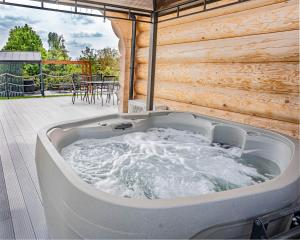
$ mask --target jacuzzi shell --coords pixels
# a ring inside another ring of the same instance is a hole
[[[300,185],[299,148],[299,141],[270,131],[196,114],[168,112],[154,112],[137,115],[133,114],[118,114],[58,124],[45,128],[38,133],[36,152],[36,163],[38,175],[49,234],[53,238],[166,238],[217,237],[221,238],[248,237],[253,218],[271,212],[276,211],[293,203],[299,198]],[[71,168],[64,160],[60,154],[61,148],[81,138],[101,138],[136,131],[141,131],[153,126],[158,127],[170,127],[198,131],[209,137],[215,142],[220,142],[238,146],[246,150],[259,149],[255,154],[273,161],[281,168],[281,174],[273,179],[256,185],[220,192],[190,197],[154,200],[122,198],[105,193],[84,182]],[[121,123],[133,123],[132,127],[122,129]],[[224,231],[222,225],[227,225]]]

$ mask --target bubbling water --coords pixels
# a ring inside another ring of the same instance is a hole
[[[214,192],[218,192],[255,184],[271,179],[278,173],[278,166],[269,160],[253,158],[249,155],[246,159],[241,157],[242,152],[240,148],[213,143],[211,145],[209,139],[198,133],[167,128],[152,128],[144,132],[137,132],[101,139],[81,139],[62,149],[61,153],[64,158],[84,181],[105,192],[118,196],[131,198],[164,199],[179,197],[194,196]]]

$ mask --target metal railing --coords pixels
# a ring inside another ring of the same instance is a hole
[[[15,75],[7,73],[2,73],[4,74],[0,74],[0,97],[8,98],[22,96],[33,95],[40,95],[45,96],[45,91],[55,91],[58,93],[65,93],[67,92],[72,93],[73,91],[74,82],[99,81],[103,80],[108,76],[103,76],[100,74],[87,75],[77,74],[69,74],[60,76],[43,73],[36,75],[27,77]]]

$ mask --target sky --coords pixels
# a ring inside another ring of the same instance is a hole
[[[5,44],[8,38],[9,30],[15,26],[22,26],[27,23],[29,25],[39,34],[43,42],[44,47],[48,49],[47,37],[49,32],[55,32],[63,36],[66,41],[66,47],[69,52],[69,55],[74,59],[78,58],[81,52],[86,46],[97,49],[100,49],[105,47],[118,48],[118,39],[115,35],[111,27],[111,24],[109,20],[103,21],[103,18],[63,13],[19,7],[16,7],[4,5],[0,5],[0,51]],[[17,0],[16,2],[23,3],[25,0]],[[80,11],[88,11],[82,9]]]

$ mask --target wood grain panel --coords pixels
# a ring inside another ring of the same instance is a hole
[[[279,94],[259,93],[239,90],[220,88],[200,87],[196,88],[189,84],[179,83],[156,82],[155,93],[155,97],[179,102],[186,103],[234,112],[274,119],[295,123],[299,123],[299,97],[288,95]],[[137,94],[146,95],[147,89],[147,81],[136,81],[135,86]]]
[[[165,22],[159,24],[159,28],[162,28],[175,25],[183,24],[188,22],[199,21],[204,19],[222,16],[233,13],[257,8],[282,2],[287,2],[287,0],[251,0],[238,4],[209,11],[177,19]],[[236,0],[224,0],[220,3],[216,2],[216,3],[207,5],[208,9],[211,9],[221,4],[228,4],[238,1]],[[151,25],[147,23],[138,23],[138,31],[149,31]],[[188,14],[194,12],[198,12],[203,10],[203,6],[186,11],[182,14]],[[169,18],[176,17],[176,14],[172,14],[167,17]],[[160,20],[166,19],[166,17],[161,17]]]
[[[158,46],[157,51],[157,63],[160,64],[164,63],[169,64],[177,63],[192,64],[202,62],[212,62],[216,63],[231,62],[263,62],[294,62],[298,61],[299,55],[299,31],[297,30],[291,31],[274,33],[248,36],[245,37],[231,38],[189,43],[177,44],[162,46]],[[148,63],[148,48],[139,48],[137,51],[137,63]]]
[[[298,5],[296,0],[291,2],[287,2],[271,5],[257,9],[253,9],[237,13],[209,19],[170,26],[158,30],[158,45],[166,45],[216,39],[228,38],[252,35],[275,32],[279,32],[299,29]],[[145,47],[149,46],[149,32],[147,31],[138,35],[138,43],[139,47]]]
[[[216,109],[204,107],[196,105],[183,103],[175,101],[166,100],[166,99],[155,98],[155,103],[160,104],[167,105],[171,110],[184,111],[188,111],[214,117],[249,125],[274,131],[285,134],[292,137],[300,139],[299,130],[299,125],[295,123],[291,123],[272,119],[264,118],[256,116],[252,116],[244,114],[232,112]],[[145,99],[145,95],[137,95],[136,98],[139,99]]]
[[[205,12],[159,24],[157,56],[156,83],[155,93],[156,101],[162,101],[175,110],[193,111],[230,120],[270,129],[295,137],[299,137],[299,44],[299,9],[297,0],[252,0],[238,4]],[[138,46],[136,57],[136,78],[135,95],[139,97],[146,94],[147,67],[148,57],[148,42],[149,24],[139,24]],[[236,0],[223,0],[215,4],[229,3]],[[188,13],[201,10],[201,7],[185,11]]]
[[[261,64],[255,63],[209,63],[187,64],[161,64],[156,66],[156,81],[185,83],[195,87],[207,86],[218,87],[222,87],[245,90],[271,93],[299,95],[299,63],[287,63],[281,62],[279,63],[265,63]],[[148,68],[147,64],[139,64],[136,69],[137,78],[143,80],[147,80],[147,74]]]

